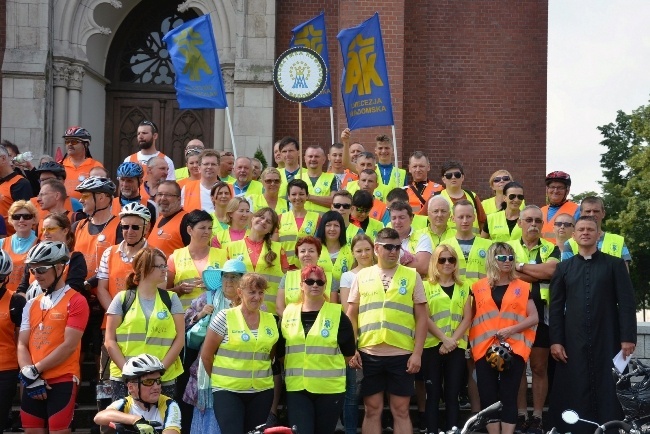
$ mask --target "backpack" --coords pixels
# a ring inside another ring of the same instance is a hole
[[[125,297],[122,303],[122,320],[124,320],[125,315],[132,306],[135,300],[136,296],[136,289],[127,289]],[[171,313],[171,298],[168,291],[158,288],[158,293],[164,304]]]

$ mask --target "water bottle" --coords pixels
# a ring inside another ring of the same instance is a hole
[[[16,164],[22,164],[28,161],[30,161],[34,159],[33,155],[31,151],[27,151],[18,155],[12,159],[12,162]]]

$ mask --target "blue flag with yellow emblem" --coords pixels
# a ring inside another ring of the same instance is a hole
[[[343,30],[337,35],[341,48],[344,66],[341,85],[341,90],[349,128],[352,130],[369,127],[394,125],[391,97],[379,18],[379,14],[375,13],[372,17],[355,27]]]
[[[319,15],[299,25],[292,30],[293,35],[290,43],[290,47],[304,46],[317,52],[322,58],[327,69],[326,83],[321,93],[315,98],[309,101],[303,103],[303,105],[309,108],[314,108],[331,107],[332,103],[327,42],[324,12]]]
[[[203,16],[187,22],[167,33],[163,39],[166,45],[175,70],[175,86],[178,102],[181,109],[202,109],[206,108],[223,109],[227,107],[226,95],[210,15]]]

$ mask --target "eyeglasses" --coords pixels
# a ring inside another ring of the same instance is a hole
[[[266,184],[274,184],[279,185],[281,184],[281,180],[279,179],[265,179],[264,182]]]
[[[26,220],[30,220],[34,218],[34,214],[24,214],[20,213],[22,214],[13,214],[11,217],[12,220],[17,221],[22,220],[20,219]]]
[[[186,158],[191,156],[200,155],[203,150],[204,149],[191,148],[185,151],[185,156]]]
[[[83,144],[83,141],[75,139],[68,139],[64,141],[65,146],[66,145],[73,145]]]
[[[139,231],[140,230],[142,226],[140,225],[135,224],[133,225],[124,225],[123,223],[122,228],[122,230],[127,230],[131,229],[135,231]]]
[[[493,183],[497,183],[503,181],[510,181],[511,179],[511,177],[507,175],[503,176],[498,176],[493,178]]]
[[[574,224],[570,222],[560,222],[556,221],[555,223],[554,221],[554,226],[559,228],[562,227],[568,228],[574,226]]]
[[[512,194],[508,195],[508,197],[509,200],[514,200],[516,198],[520,200],[524,200],[524,195],[522,194]]]
[[[369,213],[371,209],[369,208],[356,207],[356,212],[362,214]]]
[[[346,210],[350,209],[352,205],[350,204],[337,203],[333,203],[332,206],[333,208],[338,209],[342,208]]]
[[[326,282],[320,279],[306,279],[303,281],[306,285],[311,286],[312,286],[315,284],[318,286],[324,286]]]
[[[225,279],[237,279],[242,277],[242,274],[238,273],[230,272],[225,272],[223,273],[222,274],[222,278]]]
[[[156,197],[180,197],[180,195],[176,194],[166,193],[162,192],[158,192],[155,196]]]
[[[159,385],[163,382],[162,381],[161,377],[157,377],[159,378],[155,378],[141,379],[140,378],[139,383],[147,387],[150,387],[154,385],[154,384]]]
[[[401,244],[394,244],[386,243],[376,242],[377,245],[379,245],[383,246],[386,250],[390,252],[401,249]]]
[[[153,267],[158,269],[162,271],[164,271],[168,270],[168,265],[166,264],[160,264],[158,265],[154,265]]]
[[[157,127],[152,121],[146,120],[144,120],[140,122],[140,125],[146,125],[152,127],[152,129],[153,133],[157,133],[158,131]]]
[[[462,172],[458,171],[454,172],[448,173],[443,174],[445,178],[449,180],[453,177],[457,179],[460,179],[462,176]]]
[[[43,232],[46,233],[52,233],[57,231],[63,228],[56,226],[58,227],[43,227]]]
[[[554,191],[562,191],[566,190],[566,186],[552,186],[554,187],[547,186],[547,190]]]
[[[37,274],[41,275],[45,273],[48,270],[54,267],[54,265],[46,265],[48,266],[43,266],[31,268],[29,270],[32,275],[36,275]]]
[[[542,224],[544,223],[542,219],[538,218],[534,218],[528,217],[530,218],[521,219],[525,222],[529,224],[533,223],[533,222],[537,224]]]
[[[504,262],[509,261],[511,262],[514,261],[514,255],[513,255],[497,254],[499,255],[495,255],[495,259],[500,262]]]
[[[455,257],[439,257],[437,262],[442,265],[443,264],[448,263],[454,265],[452,264],[456,264],[457,260]]]

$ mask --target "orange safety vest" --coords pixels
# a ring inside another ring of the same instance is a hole
[[[63,344],[65,331],[69,314],[68,309],[71,298],[76,295],[82,297],[74,290],[68,289],[54,307],[46,310],[41,309],[41,300],[45,294],[39,295],[33,302],[30,308],[29,315],[30,332],[28,348],[31,358],[35,361],[42,360],[57,348]],[[66,375],[74,375],[80,378],[80,367],[79,363],[81,346],[80,341],[73,352],[63,361],[51,369],[41,373],[41,377],[46,380],[52,379]]]
[[[486,277],[472,284],[472,291],[475,300],[476,310],[469,333],[472,353],[474,361],[484,358],[490,346],[495,342],[494,337],[497,331],[505,327],[516,325],[526,318],[530,284],[518,278],[509,284],[502,301],[500,311],[497,307],[492,297],[492,290]],[[514,334],[506,340],[510,345],[514,353],[522,357],[524,361],[528,360],[535,337],[537,325],[518,333]]]
[[[576,202],[567,201],[557,210],[552,219],[548,219],[549,206],[547,205],[541,208],[543,215],[544,224],[542,228],[542,237],[548,241],[556,245],[556,239],[555,234],[553,230],[555,219],[558,215],[565,213],[574,216],[579,207],[579,206]]]
[[[75,250],[81,252],[85,256],[87,267],[87,279],[94,275],[98,266],[102,255],[105,250],[116,243],[116,234],[117,228],[120,222],[118,218],[112,217],[103,229],[101,233],[93,235],[89,234],[88,225],[91,223],[89,219],[82,220],[77,226],[75,232]]]
[[[40,206],[38,202],[36,197],[34,197],[29,200],[37,209],[39,222],[37,234],[38,239],[41,240],[42,238],[42,231],[43,223],[44,219],[48,217],[51,213],[49,210],[43,210]],[[64,208],[67,212],[69,219],[73,213],[72,205],[70,196],[64,201]]]
[[[344,169],[344,174],[341,180],[340,184],[339,189],[345,189],[348,183],[352,181],[358,181],[359,178],[357,174],[353,172],[348,169]],[[332,173],[334,172],[330,172],[328,173]]]
[[[417,190],[417,187],[412,183],[405,189],[409,197],[409,203],[412,208],[414,213],[418,213],[422,208],[435,193],[443,190],[445,188],[443,186],[432,181],[428,181],[426,186],[421,195],[424,200],[425,198],[425,202],[423,205],[422,203],[413,189]]]
[[[11,319],[10,314],[10,303],[14,292],[7,290],[0,300],[0,371],[6,371],[16,369],[19,367],[17,357],[17,348],[15,336],[15,330],[16,326]]]
[[[383,217],[386,212],[387,208],[386,204],[378,199],[374,198],[373,201],[373,206],[371,210],[370,209],[369,217],[379,221],[381,222],[383,219]]]
[[[146,164],[137,159],[137,153],[136,153],[129,155],[129,161],[140,165],[143,169],[144,173],[146,173]],[[160,151],[157,155],[153,155],[149,158],[157,157],[166,158],[166,155],[161,152]]]
[[[201,202],[201,187],[200,180],[194,180],[196,181],[191,181],[185,184],[184,191],[184,196],[183,209],[188,210],[199,210],[203,209]]]
[[[0,183],[0,214],[4,219],[7,232],[7,235],[11,235],[15,233],[14,227],[9,223],[8,218],[8,211],[14,200],[11,195],[11,186],[12,186],[21,179],[25,179],[14,171],[10,179]]]
[[[13,265],[13,271],[9,274],[6,288],[12,292],[16,291],[24,275],[25,262],[29,249],[28,249],[22,254],[15,253],[12,249],[11,245],[12,239],[15,235],[9,237],[4,239],[1,245],[1,247],[11,258]],[[39,241],[36,239],[32,246],[36,244]]]
[[[134,270],[131,262],[125,263],[122,259],[118,244],[112,246],[107,249],[109,251],[107,264],[109,273],[108,286],[108,290],[111,300],[121,291],[126,290],[126,280],[129,274]],[[105,330],[106,324],[106,315],[105,313],[101,328]]]
[[[147,239],[150,248],[157,248],[164,252],[167,257],[175,250],[180,248],[185,247],[181,235],[181,222],[183,218],[187,213],[182,209],[162,226],[160,224],[164,217],[160,216],[158,223],[153,229]]]
[[[79,200],[82,194],[74,189],[82,182],[82,181],[90,176],[90,171],[95,167],[103,167],[103,165],[98,161],[91,158],[86,158],[78,167],[73,164],[68,156],[60,163],[64,166],[66,173],[66,178],[64,182],[68,196],[72,197]]]

